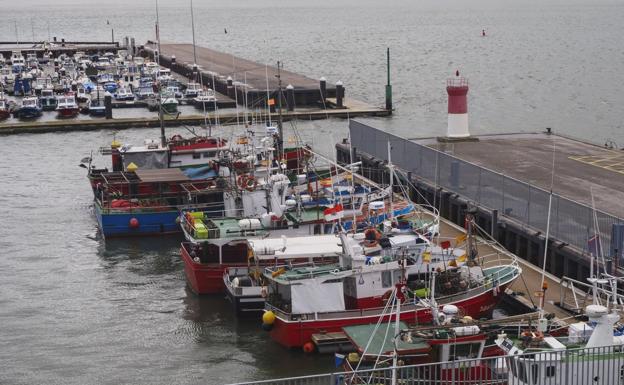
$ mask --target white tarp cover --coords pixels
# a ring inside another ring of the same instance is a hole
[[[321,312],[340,311],[345,310],[345,305],[343,291],[343,286],[341,282],[323,283],[316,282],[303,285],[291,285],[292,305],[292,314],[303,314]]]

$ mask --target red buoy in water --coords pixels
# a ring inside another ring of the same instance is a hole
[[[137,228],[140,226],[139,220],[138,219],[133,217],[133,218],[130,219],[129,224],[130,228],[136,229]]]

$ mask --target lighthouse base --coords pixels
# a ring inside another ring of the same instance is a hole
[[[438,142],[446,143],[467,142],[475,142],[480,141],[478,137],[473,136],[459,137],[439,136],[436,138]]]

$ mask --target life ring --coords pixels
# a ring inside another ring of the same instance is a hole
[[[177,134],[176,134],[171,137],[170,141],[175,142],[184,140],[183,139],[183,137],[181,135]]]
[[[256,179],[251,175],[244,174],[244,175],[239,176],[237,180],[237,183],[239,187],[248,191],[254,191],[257,186],[258,183]]]
[[[249,176],[246,180],[244,187],[247,191],[253,191],[256,189],[257,185],[258,184],[256,179],[253,176]]]

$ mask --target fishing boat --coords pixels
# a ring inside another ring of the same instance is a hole
[[[555,337],[548,332],[549,319],[541,317],[536,326],[523,329],[515,338],[502,333],[495,342],[506,354],[504,361],[508,370],[508,380],[510,384],[521,384],[525,383],[563,385],[572,382],[583,385],[620,383],[624,367],[624,327],[620,322],[624,298],[617,292],[617,278],[606,274],[600,278],[590,277],[593,288],[593,302],[584,309],[587,320],[569,324],[567,336]],[[604,299],[599,296],[599,285],[606,285],[608,289],[602,291],[607,294]]]
[[[133,101],[135,98],[134,94],[131,91],[128,87],[122,86],[117,89],[113,96],[117,101]]]
[[[335,235],[320,235],[311,237],[287,237],[247,240],[243,238],[224,238],[208,243],[199,243],[183,242],[181,248],[181,255],[184,262],[188,285],[197,294],[209,294],[222,293],[227,286],[224,280],[224,273],[230,268],[249,268],[255,265],[264,267],[270,264],[280,263],[313,261],[320,264],[326,264],[337,259],[341,250],[336,241]],[[232,291],[234,302],[239,302],[237,294]],[[250,310],[246,308],[240,308],[241,311]]]
[[[54,92],[53,88],[45,88],[41,90],[40,102],[44,111],[51,111],[56,110],[58,104],[56,96]]]
[[[38,98],[34,96],[27,96],[22,99],[21,105],[14,113],[17,118],[22,119],[31,119],[39,117],[42,115],[42,107],[40,102]]]
[[[197,97],[199,92],[204,88],[198,83],[194,82],[189,82],[184,92],[184,98],[188,99],[192,99]]]
[[[522,272],[515,259],[503,264],[494,261],[492,266],[486,267],[477,263],[476,259],[468,259],[463,267],[447,266],[441,273],[405,274],[410,265],[409,261],[399,249],[390,248],[373,262],[363,253],[361,245],[341,234],[342,253],[339,264],[332,266],[297,268],[285,266],[265,268],[264,276],[269,282],[266,309],[273,321],[269,326],[272,339],[285,347],[300,347],[311,341],[312,334],[324,332],[337,332],[348,326],[393,321],[396,315],[384,315],[383,310],[395,284],[407,281],[406,301],[401,308],[400,319],[408,323],[430,323],[434,316],[431,308],[422,304],[421,298],[434,291],[437,304],[442,306],[451,304],[463,309],[464,314],[477,318],[489,316],[501,298],[501,294]]]
[[[2,120],[6,119],[10,117],[10,112],[9,107],[7,101],[4,97],[0,92],[0,120]]]
[[[210,89],[204,90],[199,90],[196,95],[193,99],[193,104],[197,109],[208,110],[215,110],[217,107],[217,100],[214,91]]]
[[[78,115],[80,111],[80,109],[76,101],[75,95],[72,93],[68,93],[57,97],[57,105],[56,110],[59,118],[72,118]]]

